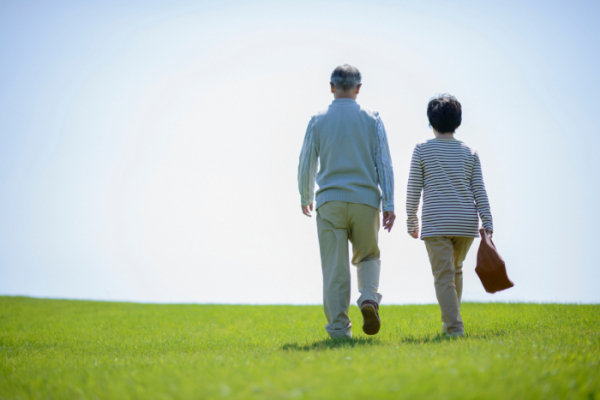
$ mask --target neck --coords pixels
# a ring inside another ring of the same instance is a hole
[[[349,99],[356,100],[357,95],[355,93],[348,91],[350,92],[340,92],[336,91],[334,94],[334,99]]]
[[[454,132],[440,133],[437,130],[433,129],[434,134],[436,138],[440,139],[451,140],[456,140],[454,137]]]

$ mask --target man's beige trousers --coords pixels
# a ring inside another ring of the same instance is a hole
[[[430,237],[424,239],[427,249],[433,273],[436,294],[441,310],[443,326],[443,331],[449,334],[457,334],[464,333],[464,327],[460,312],[460,306],[462,294],[463,280],[462,269],[463,263],[474,239],[469,237]]]
[[[332,338],[351,337],[351,324],[348,314],[350,302],[350,283],[349,250],[348,241],[352,242],[352,264],[357,265],[358,288],[361,295],[357,302],[359,306],[365,300],[374,300],[379,304],[382,297],[377,291],[379,286],[380,266],[378,242],[378,232],[380,227],[379,210],[368,205],[336,201],[331,201],[320,206],[317,211],[317,224],[321,258],[323,278],[324,309],[328,323],[325,328]]]

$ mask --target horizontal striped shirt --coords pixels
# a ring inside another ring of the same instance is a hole
[[[306,206],[312,203],[315,197],[315,180],[319,187],[317,194],[317,208],[325,202],[334,200],[365,204],[388,211],[394,211],[394,183],[392,162],[384,125],[378,113],[360,107],[353,99],[336,99],[328,109],[314,116],[308,125],[299,159],[298,176],[298,184],[302,205]],[[322,164],[319,170],[319,158]]]
[[[480,161],[477,151],[459,140],[435,138],[416,145],[412,157],[408,184],[406,208],[407,212],[407,227],[409,234],[419,227],[417,213],[422,191],[423,198],[421,238],[440,236],[452,236],[477,237],[479,226],[478,214],[481,219],[484,228],[493,232],[493,226],[489,203],[483,180]]]

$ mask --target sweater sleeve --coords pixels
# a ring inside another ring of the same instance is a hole
[[[314,145],[313,136],[313,125],[314,119],[311,119],[307,128],[299,160],[298,173],[298,185],[301,198],[301,206],[309,206],[314,200],[314,195],[315,179],[318,163],[318,157],[316,149]]]
[[[483,179],[480,160],[477,152],[475,151],[473,169],[471,180],[471,189],[473,193],[478,213],[484,228],[489,231],[493,231],[493,223],[488,198]]]
[[[417,214],[419,204],[421,196],[422,189],[424,185],[423,178],[423,171],[421,163],[421,159],[419,146],[417,145],[414,150],[411,161],[408,183],[407,192],[406,208],[407,214],[407,229],[409,234],[412,234],[419,226]]]
[[[379,183],[382,191],[382,207],[383,211],[394,211],[394,182],[393,169],[387,137],[384,124],[378,115],[376,127],[377,133],[377,144],[375,160]]]

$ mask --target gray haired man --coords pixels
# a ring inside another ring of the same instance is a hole
[[[332,338],[352,337],[350,320],[348,316],[350,300],[350,277],[348,240],[352,243],[352,264],[357,266],[358,288],[361,294],[358,303],[363,316],[363,331],[370,336],[380,331],[379,304],[382,297],[378,291],[380,271],[380,253],[378,245],[378,232],[380,228],[380,205],[383,209],[383,227],[390,232],[394,223],[394,185],[392,164],[384,126],[378,114],[362,107],[355,101],[361,87],[361,73],[354,67],[346,64],[338,67],[332,72],[330,84],[334,99],[328,108],[314,115],[309,122],[299,162],[298,179],[302,211],[309,218],[313,209],[315,178],[319,188],[316,195],[317,225],[323,275],[324,309],[328,323],[325,328]],[[320,160],[320,167],[317,174],[317,167]]]

